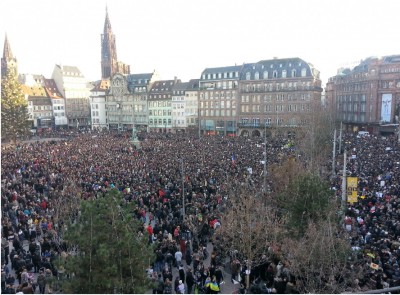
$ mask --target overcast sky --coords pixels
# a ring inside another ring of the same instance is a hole
[[[116,36],[118,60],[131,65],[131,73],[147,73],[156,70],[163,79],[173,79],[175,75],[183,81],[199,77],[206,67],[218,67],[255,62],[276,57],[280,58],[299,57],[312,64],[319,70],[324,84],[328,78],[334,75],[339,67],[348,66],[367,57],[400,54],[400,0],[325,0],[248,0],[244,1],[230,0],[106,0],[0,0],[0,39],[3,45],[6,32],[14,55],[18,58],[19,73],[42,74],[49,78],[56,64],[77,66],[87,79],[96,80],[101,78],[101,38],[107,5],[113,32]]]

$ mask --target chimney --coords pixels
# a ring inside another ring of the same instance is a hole
[[[178,83],[177,82],[177,76],[174,76],[174,84]]]

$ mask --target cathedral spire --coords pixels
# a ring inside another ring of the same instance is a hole
[[[13,56],[10,44],[9,43],[7,36],[7,34],[5,34],[4,48],[3,51],[3,59],[12,59],[13,57]]]
[[[111,24],[109,18],[108,12],[108,8],[106,4],[106,14],[104,26],[104,34],[108,33],[106,32],[111,32]]]
[[[17,60],[13,55],[10,44],[8,40],[7,34],[6,33],[5,38],[3,52],[3,56],[1,59],[1,76],[2,80],[7,74],[8,73],[12,73],[16,76],[18,72],[17,67]]]

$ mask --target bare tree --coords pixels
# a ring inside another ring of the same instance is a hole
[[[265,204],[267,203],[250,188],[244,187],[237,191],[237,196],[231,194],[229,208],[222,218],[221,223],[221,227],[216,230],[215,235],[218,241],[223,248],[229,251],[234,251],[244,258],[242,262],[246,261],[247,270],[250,270],[263,262],[263,259],[268,258],[272,253],[268,251],[281,241],[284,235],[283,229],[284,221],[273,207]],[[249,287],[249,273],[246,278],[246,283],[248,289]]]

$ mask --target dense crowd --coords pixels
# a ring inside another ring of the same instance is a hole
[[[215,228],[221,226],[220,217],[226,209],[226,201],[231,192],[245,183],[261,189],[263,182],[263,138],[205,136],[200,138],[190,134],[152,133],[139,134],[142,146],[137,150],[129,140],[129,134],[100,131],[87,131],[82,133],[68,134],[61,140],[36,141],[18,145],[2,147],[1,195],[2,203],[2,293],[21,291],[28,294],[38,285],[40,293],[52,292],[62,271],[54,266],[53,260],[65,250],[59,233],[66,223],[57,212],[60,198],[67,198],[76,193],[83,199],[94,199],[100,197],[113,187],[122,192],[124,201],[137,203],[136,217],[143,222],[143,235],[148,235],[149,243],[156,243],[155,261],[148,270],[148,275],[157,283],[153,293],[166,293],[219,292],[224,281],[222,271],[225,266],[225,253],[216,246],[211,253],[207,253],[207,245]],[[346,147],[354,153],[348,165],[349,172],[359,177],[359,187],[365,197],[349,208],[347,215],[351,222],[351,243],[364,259],[374,264],[360,264],[356,267],[369,267],[370,275],[361,277],[354,288],[371,289],[397,285],[399,278],[399,252],[400,224],[397,217],[400,212],[399,197],[400,161],[399,144],[392,138],[383,139],[379,138],[359,139],[351,135],[346,140]],[[268,141],[267,150],[268,165],[296,153],[296,149],[284,149],[288,141],[282,137]],[[273,279],[290,275],[288,269],[275,267],[270,270],[272,277],[265,291],[296,292],[289,279],[284,285]],[[241,261],[233,259],[228,264],[233,275],[231,279],[244,283],[244,268]],[[341,184],[339,176],[333,184],[339,195]],[[172,268],[178,269],[179,275],[173,281]],[[32,279],[31,272],[38,273],[37,279]],[[186,196],[183,208],[182,195]],[[209,257],[210,265],[204,264]]]

